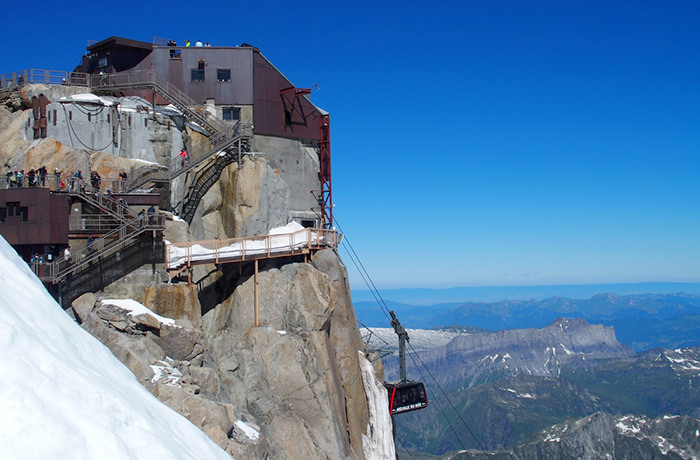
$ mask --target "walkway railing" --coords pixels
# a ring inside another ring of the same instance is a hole
[[[59,283],[68,277],[87,269],[101,258],[106,257],[128,246],[139,236],[149,231],[161,231],[165,228],[163,214],[158,214],[142,220],[138,218],[133,219],[99,238],[94,239],[89,245],[71,252],[70,260],[60,258],[49,263],[30,263],[31,267],[41,280],[54,284]]]
[[[165,264],[171,278],[194,265],[207,264],[219,264],[280,257],[308,254],[314,251],[330,248],[337,248],[343,237],[336,230],[308,228],[290,233],[274,234],[240,238],[188,242],[182,243],[166,243]]]
[[[171,82],[154,71],[146,70],[139,70],[107,74],[90,74],[90,86],[93,91],[105,90],[133,89],[154,88],[180,110],[185,111],[206,130],[213,134],[225,132],[229,129],[229,125],[212,114],[201,104],[195,101]]]
[[[24,70],[5,74],[0,74],[0,88],[8,88],[20,86],[30,83],[36,83],[54,85],[88,86],[88,74],[79,72],[74,72],[38,69],[28,69]]]

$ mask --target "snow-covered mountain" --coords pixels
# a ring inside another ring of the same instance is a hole
[[[125,459],[231,459],[226,453],[186,419],[163,404],[144,388],[124,365],[116,359],[108,349],[66,315],[8,243],[0,237],[0,288],[4,294],[0,297],[0,342],[3,352],[0,358],[3,380],[0,391],[0,439],[3,447],[1,457],[9,459]]]

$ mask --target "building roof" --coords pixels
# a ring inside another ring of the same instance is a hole
[[[151,50],[154,46],[150,43],[114,36],[108,38],[88,46],[87,50],[92,53],[101,51],[106,49],[121,48],[131,48]]]

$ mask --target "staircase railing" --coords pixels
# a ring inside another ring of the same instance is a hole
[[[220,177],[221,173],[226,166],[234,162],[239,160],[242,154],[242,147],[235,149],[229,149],[222,155],[216,156],[214,162],[199,170],[189,186],[187,194],[182,200],[180,209],[178,215],[189,224],[192,220],[195,212],[202,198],[211,187]]]
[[[73,178],[73,183],[70,192],[77,195],[84,201],[91,204],[100,210],[112,216],[122,222],[133,219],[137,217],[135,213],[129,209],[128,204],[112,197],[108,194],[100,192],[92,194],[87,193],[86,190],[91,189],[91,185],[81,179]]]
[[[94,74],[90,76],[90,85],[93,91],[98,92],[105,90],[112,91],[124,89],[153,88],[170,102],[183,112],[186,117],[198,123],[212,135],[226,130],[228,125],[209,112],[206,107],[198,103],[165,78],[153,71],[147,70],[134,71],[105,74]]]
[[[54,284],[59,283],[68,277],[88,268],[101,258],[128,247],[137,237],[148,231],[158,231],[164,229],[164,217],[161,213],[144,219],[136,218],[129,220],[119,227],[94,240],[88,245],[71,253],[70,261],[62,258],[49,263],[33,263],[32,267],[39,278]]]
[[[125,184],[125,190],[130,191],[135,190],[150,182],[162,182],[171,181],[181,175],[193,169],[209,158],[226,150],[239,141],[244,141],[247,149],[247,141],[252,135],[252,125],[238,123],[226,129],[231,133],[212,135],[209,139],[213,147],[188,151],[186,157],[173,157],[165,164],[149,164],[132,170],[130,176]]]

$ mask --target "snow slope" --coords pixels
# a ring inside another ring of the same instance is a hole
[[[169,459],[231,459],[228,455],[186,419],[165,406],[140,385],[131,372],[114,357],[106,347],[82,329],[65,314],[7,242],[0,237],[0,336],[2,382],[0,386],[0,442],[3,458],[20,459]]]

